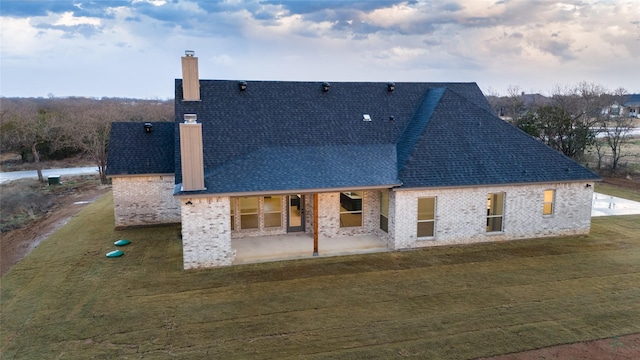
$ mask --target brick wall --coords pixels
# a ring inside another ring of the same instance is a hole
[[[230,197],[214,197],[208,198],[180,199],[182,220],[183,265],[185,269],[213,267],[230,265],[235,257],[236,251],[232,249],[231,242],[230,209]]]
[[[356,227],[340,227],[340,193],[322,193],[318,195],[318,206],[319,212],[318,216],[319,232],[319,238],[332,238],[346,236],[373,234],[378,234],[379,224],[379,191],[363,191],[363,215],[362,226]]]
[[[506,186],[410,191],[393,191],[390,195],[390,232],[393,238],[391,248],[404,249],[438,245],[496,241],[517,239],[580,234],[588,234],[590,227],[593,186],[586,188],[584,183],[558,183],[556,184],[539,184],[519,186]],[[431,238],[417,238],[417,201],[418,197],[436,197],[435,236]],[[505,192],[504,205],[503,232],[486,233],[486,222],[487,194]],[[555,190],[555,207],[553,215],[543,215],[543,191],[549,189]]]
[[[112,187],[114,203],[115,224],[116,228],[121,228],[131,226],[151,225],[173,223],[180,223],[180,206],[178,200],[173,197],[174,181],[174,175],[166,176],[138,176],[112,177]]]

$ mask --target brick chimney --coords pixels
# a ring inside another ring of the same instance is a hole
[[[183,79],[182,83],[183,87],[183,101],[200,101],[200,89],[198,69],[198,58],[193,55],[195,55],[194,51],[186,50],[185,55],[182,59],[182,73]]]

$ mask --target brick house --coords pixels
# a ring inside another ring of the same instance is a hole
[[[305,232],[314,237],[314,253],[326,238],[374,236],[385,242],[389,250],[409,249],[433,246],[589,233],[593,184],[600,177],[497,117],[475,83],[418,83],[249,81],[199,80],[197,58],[190,54],[183,58],[183,78],[175,81],[175,123],[113,123],[107,172],[113,181],[114,206],[117,227],[171,223],[182,223],[184,269],[231,265],[236,253],[231,239]]]

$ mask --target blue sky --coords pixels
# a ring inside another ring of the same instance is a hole
[[[553,1],[497,0],[389,1],[297,0],[232,0],[210,1],[182,0],[0,0],[1,60],[0,95],[5,96],[70,96],[160,98],[173,98],[173,79],[181,77],[180,58],[187,49],[194,50],[199,59],[201,78],[243,80],[355,81],[452,81],[477,82],[481,89],[505,94],[508,86],[518,86],[522,91],[549,94],[556,85],[574,85],[581,81],[598,83],[612,90],[621,87],[636,93],[640,92],[640,0],[600,1],[578,0]]]

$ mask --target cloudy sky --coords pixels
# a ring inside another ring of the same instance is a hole
[[[579,0],[550,1],[542,0],[422,0],[399,1],[288,0],[48,0],[0,0],[1,59],[0,90],[2,96],[72,96],[158,98],[173,98],[173,79],[181,77],[180,58],[187,49],[194,50],[199,59],[201,78],[243,80],[364,81],[476,81],[482,90],[504,93],[511,84],[525,91],[548,94],[555,85],[573,85],[581,81],[595,82],[611,89],[623,87],[630,92],[640,92],[640,0],[599,1]]]

